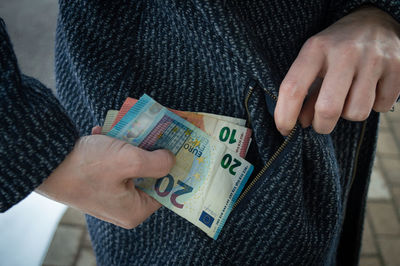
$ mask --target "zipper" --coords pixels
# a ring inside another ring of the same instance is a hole
[[[250,113],[248,107],[248,102],[250,97],[254,90],[255,89],[251,86],[249,86],[249,90],[245,98],[245,106],[247,114],[248,120],[246,121],[248,121],[246,125],[248,127],[250,127],[251,123],[250,118]]]
[[[291,131],[284,141],[279,147],[277,150],[271,157],[265,165],[258,173],[255,177],[247,187],[241,194],[233,206],[233,209],[237,207],[238,205],[254,186],[255,184],[260,178],[269,168],[272,164],[279,156],[288,144],[297,130],[297,124]],[[247,112],[248,120],[248,125],[251,125],[250,114],[248,107],[248,102],[250,97],[254,91],[254,88],[251,86],[249,86],[249,90],[245,98],[245,107]],[[276,103],[277,101],[277,97],[268,91],[264,88],[263,89]]]

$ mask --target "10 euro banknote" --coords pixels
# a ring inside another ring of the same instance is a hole
[[[217,239],[231,210],[253,169],[253,166],[221,142],[213,138],[187,121],[156,102],[147,95],[143,95],[138,101],[106,135],[120,139],[147,150],[154,150],[162,148],[167,149],[174,153],[176,157],[176,164],[168,175],[157,180],[145,178],[136,179],[135,185],[168,208],[189,221],[204,231],[212,238]]]

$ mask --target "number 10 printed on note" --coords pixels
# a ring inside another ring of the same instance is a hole
[[[136,186],[154,198],[168,208],[197,226],[211,237],[217,239],[231,210],[253,169],[253,166],[234,152],[230,150],[222,143],[214,139],[190,123],[170,111],[145,94],[113,128],[107,135],[120,139],[147,150],[153,150],[162,148],[167,149],[174,153],[176,157],[176,164],[168,175],[160,179],[140,178],[135,181]]]

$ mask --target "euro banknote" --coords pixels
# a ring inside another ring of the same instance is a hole
[[[203,117],[210,120],[211,124],[213,120],[218,120],[228,122],[240,126],[245,126],[247,120],[243,119],[220,115],[201,112],[195,112],[181,111],[168,108],[171,111],[187,120],[201,129],[207,133],[206,128],[202,128],[202,124],[209,124],[207,123],[202,123]],[[129,110],[138,100],[133,98],[128,97],[123,104],[116,117],[111,127],[112,128]]]
[[[202,115],[212,118],[210,117],[220,120],[234,124],[238,125],[239,126],[243,126],[243,128],[246,124],[246,120],[245,119],[237,118],[226,116],[214,114],[207,113],[201,112],[196,112],[196,114]]]
[[[162,148],[167,149],[174,153],[176,157],[176,164],[168,175],[160,179],[139,178],[134,181],[136,186],[168,208],[189,221],[205,232],[209,236],[216,240],[232,208],[250,175],[253,170],[253,166],[230,149],[223,143],[213,138],[184,119],[162,106],[147,95],[143,95],[139,100],[106,135],[120,139],[147,150],[154,150]]]
[[[251,129],[242,126],[244,119],[235,118],[219,115],[204,113],[198,113],[168,109],[172,112],[183,118],[202,130],[209,135],[223,142],[232,150],[244,158],[246,155],[251,142]],[[105,129],[103,125],[102,134],[105,134],[118,123],[127,112],[136,104],[137,100],[132,98],[127,98],[116,116],[114,111],[107,113],[104,125],[108,125]]]
[[[110,131],[113,126],[113,124],[119,112],[118,110],[108,110],[104,123],[102,127],[101,134],[105,135]]]

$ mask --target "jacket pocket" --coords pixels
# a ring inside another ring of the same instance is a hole
[[[252,175],[234,206],[237,207],[243,199],[245,199],[248,193],[252,190],[255,185],[266,173],[279,164],[287,150],[291,147],[298,136],[300,130],[297,124],[287,137],[283,137],[276,128],[273,116],[273,111],[275,107],[277,99],[277,97],[264,88],[257,82],[253,80],[248,85],[245,95],[244,104],[247,112],[248,120],[248,125],[246,126],[253,128],[253,140],[246,159],[254,165],[254,170]]]

